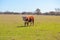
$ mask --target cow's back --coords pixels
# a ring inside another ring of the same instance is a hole
[[[27,16],[28,20],[34,20],[34,16]]]

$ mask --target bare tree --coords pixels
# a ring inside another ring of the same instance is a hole
[[[60,15],[60,8],[55,8],[55,15]]]
[[[56,13],[57,12],[60,12],[60,8],[55,8]]]

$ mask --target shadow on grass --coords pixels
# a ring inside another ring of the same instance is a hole
[[[29,27],[27,26],[17,26],[17,28],[24,27]]]

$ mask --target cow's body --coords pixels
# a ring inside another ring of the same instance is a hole
[[[24,16],[23,18],[25,26],[28,26],[30,23],[30,25],[34,25],[34,17],[32,16]]]

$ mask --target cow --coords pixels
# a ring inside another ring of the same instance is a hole
[[[34,25],[34,16],[23,16],[24,25],[26,26],[33,25]]]

